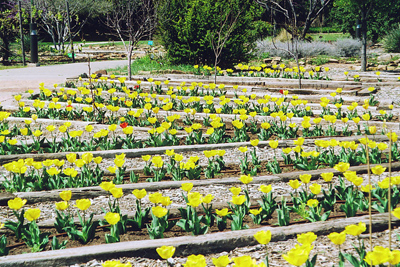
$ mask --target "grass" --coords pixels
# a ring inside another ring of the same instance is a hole
[[[27,67],[22,65],[23,64],[18,64],[16,65],[12,65],[8,66],[0,65],[0,70],[14,69],[18,68],[22,68]]]
[[[133,61],[131,65],[132,74],[134,75],[139,73],[141,71],[149,71],[153,73],[173,71],[173,70],[180,71],[187,73],[193,73],[194,69],[192,65],[178,64],[180,65],[173,65],[169,63],[163,59],[151,59],[150,56],[144,56],[146,57],[139,58]],[[118,75],[127,75],[127,66],[123,66],[125,67],[121,67],[114,69],[108,69],[107,72],[112,73]]]
[[[343,39],[350,38],[350,34],[348,33],[345,34],[341,33],[314,33],[309,35],[313,36],[312,37],[314,41],[334,42],[340,39]]]

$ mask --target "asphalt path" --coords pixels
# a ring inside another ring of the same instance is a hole
[[[64,83],[66,78],[75,77],[83,73],[88,73],[88,63],[72,63],[68,64],[63,64],[34,67],[29,67],[13,69],[0,70],[0,101],[2,105],[8,105],[13,98],[13,95],[25,92],[30,89],[38,89],[41,82],[43,82],[47,88],[52,87],[55,83],[59,84]],[[119,66],[123,66],[127,64],[127,60],[114,60],[110,61],[99,61],[91,62],[91,72],[110,68],[114,68]]]

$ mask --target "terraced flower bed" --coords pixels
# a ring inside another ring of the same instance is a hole
[[[0,154],[2,190],[0,197],[0,221],[4,222],[0,246],[4,266],[17,266],[22,261],[32,266],[48,263],[58,267],[94,259],[105,260],[144,254],[150,258],[163,257],[172,266],[171,256],[188,256],[186,266],[204,266],[205,259],[189,254],[228,251],[234,248],[262,244],[258,249],[264,255],[255,259],[258,265],[254,265],[249,257],[237,257],[233,266],[266,266],[270,264],[264,250],[268,243],[293,239],[298,233],[300,245],[286,253],[277,265],[317,266],[321,251],[312,250],[316,235],[329,236],[334,244],[339,244],[343,238],[390,229],[389,236],[398,223],[400,195],[398,188],[400,165],[397,132],[398,108],[390,103],[383,110],[382,101],[374,96],[381,88],[350,81],[307,81],[305,89],[297,90],[293,81],[282,79],[239,77],[224,77],[224,83],[214,84],[191,78],[186,81],[158,78],[128,82],[122,77],[94,77],[67,82],[69,87],[54,85],[51,90],[41,85],[38,91],[15,96],[15,105],[0,112]],[[355,266],[379,265],[375,258],[381,250],[368,242],[357,244],[358,251],[343,251],[331,260],[336,264],[349,262]],[[385,249],[388,259],[395,267],[398,251]],[[228,266],[227,259],[208,260],[209,265]],[[393,238],[386,247],[394,248],[399,241]],[[117,262],[108,261],[103,266],[116,266]],[[20,253],[34,252],[30,259]],[[159,249],[163,244],[175,247]]]

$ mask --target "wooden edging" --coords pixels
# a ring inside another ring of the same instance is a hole
[[[94,157],[100,156],[104,158],[113,158],[115,155],[125,153],[127,158],[132,158],[139,157],[143,155],[147,155],[164,154],[166,150],[170,150],[172,149],[177,153],[181,153],[191,151],[200,151],[218,149],[229,149],[244,146],[251,146],[250,142],[237,142],[233,143],[203,144],[179,146],[173,146],[153,147],[137,149],[119,149],[100,151],[69,152],[50,153],[38,154],[1,155],[0,156],[0,165],[21,159],[32,158],[36,161],[42,161],[48,159],[66,159],[66,155],[72,153],[76,153],[78,157],[85,153],[91,152]],[[339,141],[354,141],[357,143],[359,139],[366,136],[351,136],[349,137],[331,137],[321,138],[318,140],[326,140],[335,139]],[[294,146],[293,141],[297,139],[291,139],[279,140],[279,147],[285,147]],[[368,138],[378,142],[388,141],[388,137],[384,135],[374,135],[376,136],[369,135]],[[314,145],[315,138],[305,138],[304,145]],[[269,141],[260,141],[257,147],[264,147],[269,145]]]
[[[60,201],[59,193],[64,190],[72,190],[72,200],[84,198],[91,198],[108,195],[109,193],[100,188],[100,186],[93,186],[91,187],[62,189],[47,191],[30,192],[6,193],[0,193],[0,206],[6,206],[8,201],[9,200],[18,197],[26,199],[28,204],[50,201]],[[151,192],[167,189],[176,189],[181,187],[182,183],[193,182],[194,187],[214,185],[231,185],[240,184],[238,177],[232,177],[228,178],[199,180],[169,181],[165,181],[149,183],[139,183],[116,185],[121,188],[125,194],[130,194],[135,189],[146,189],[146,191]],[[294,172],[263,176],[254,177],[251,184],[270,184],[278,182],[287,182],[293,179],[298,179],[300,174],[311,174],[313,180],[318,179],[322,173],[329,172],[333,172],[336,176],[342,173],[332,168],[328,168],[326,169],[308,171],[294,171]],[[355,166],[349,168],[350,171],[355,171],[359,174],[367,173],[368,169],[367,165]],[[392,163],[392,171],[396,171],[400,170],[400,162]],[[383,164],[378,164],[388,168],[388,163]],[[378,165],[376,164],[371,167]]]
[[[283,227],[263,227],[254,229],[208,234],[200,236],[187,236],[154,240],[132,241],[117,243],[66,249],[62,250],[42,252],[0,257],[1,267],[27,266],[34,267],[51,266],[55,267],[60,266],[72,265],[78,263],[87,262],[94,259],[99,260],[105,260],[123,257],[136,257],[159,258],[155,249],[164,245],[176,247],[175,257],[183,256],[184,257],[193,254],[205,254],[216,253],[224,251],[229,251],[238,247],[250,246],[258,244],[253,235],[259,231],[264,230],[271,230],[271,242],[283,241],[294,238],[299,234],[309,232],[313,232],[317,235],[326,235],[332,232],[342,232],[347,225],[363,222],[369,227],[369,215],[366,216],[348,218],[322,222],[308,223],[301,227],[294,225]],[[388,222],[388,216],[386,212],[382,214],[372,215],[372,221],[373,231],[381,231],[387,228]],[[394,218],[391,225],[399,225],[399,219]]]

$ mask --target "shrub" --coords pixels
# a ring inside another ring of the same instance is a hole
[[[212,33],[219,29],[223,15],[227,10],[231,10],[229,21],[234,18],[240,9],[241,13],[233,30],[229,38],[225,44],[224,49],[220,57],[221,61],[220,66],[225,67],[248,59],[252,50],[255,46],[255,42],[258,36],[262,36],[268,33],[268,26],[258,23],[254,23],[261,14],[262,8],[251,0],[172,0],[166,2],[162,14],[169,17],[161,18],[159,31],[170,62],[174,64],[178,63],[189,64],[201,64],[214,65],[214,54],[211,43],[211,37]]]
[[[390,31],[389,32],[384,38],[383,43],[384,48],[386,52],[393,52],[397,53],[400,52],[400,25],[397,25],[395,28]]]
[[[349,39],[343,39],[336,42],[332,44],[329,43],[316,41],[312,42],[299,42],[298,47],[299,57],[311,57],[323,55],[330,56],[352,57],[360,55],[361,42],[357,40]],[[290,51],[294,51],[291,44],[286,43],[288,42],[275,42],[275,47],[271,41],[258,41],[257,44],[257,54],[260,55],[264,53],[268,53],[272,57],[277,56],[285,58],[291,58],[291,55],[282,49],[289,49]]]
[[[361,41],[356,39],[341,39],[343,40],[339,40],[334,44],[336,49],[334,50],[335,52],[335,56],[346,57],[358,57],[360,54],[361,45],[362,45]]]

